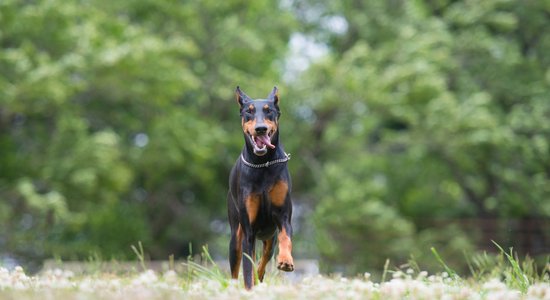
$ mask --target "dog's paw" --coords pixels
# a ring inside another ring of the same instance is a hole
[[[277,268],[282,271],[288,272],[292,272],[294,270],[294,266],[293,262],[292,257],[279,257],[277,260]]]

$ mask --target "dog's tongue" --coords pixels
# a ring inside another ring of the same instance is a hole
[[[265,145],[272,149],[276,148],[275,147],[275,146],[271,144],[271,141],[269,136],[267,135],[263,135],[261,136],[256,136],[256,142],[258,146],[258,147],[262,148]]]

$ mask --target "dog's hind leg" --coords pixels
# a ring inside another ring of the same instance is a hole
[[[231,234],[231,238],[229,246],[229,257],[231,273],[231,277],[234,279],[238,278],[242,255],[242,249],[243,233],[239,224],[236,230],[232,230]]]
[[[229,192],[227,196],[228,219],[229,221],[231,232],[231,237],[229,245],[229,260],[231,272],[231,276],[233,279],[237,279],[239,274],[239,270],[241,262],[242,256],[242,250],[243,232],[241,226],[239,222],[239,212],[233,199],[230,192]]]
[[[272,258],[274,250],[274,246],[276,239],[276,238],[275,234],[272,238],[267,240],[263,241],[263,251],[261,259],[259,263],[258,269],[257,274],[258,272],[258,278],[260,282],[263,282],[264,277],[267,263],[268,263],[271,258]]]

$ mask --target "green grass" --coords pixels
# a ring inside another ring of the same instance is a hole
[[[447,265],[434,247],[430,247],[432,248],[430,249],[434,256],[436,260],[440,263],[447,273],[449,275],[455,280],[457,281],[461,280],[461,279],[457,272],[455,271]]]
[[[183,263],[187,270],[187,282],[184,284],[188,285],[195,280],[211,281],[215,281],[219,283],[223,288],[227,288],[229,286],[230,278],[228,274],[222,271],[212,258],[208,250],[208,246],[206,245],[202,247],[201,257],[201,261],[199,262],[194,261],[193,256],[189,255],[187,262]]]
[[[136,255],[141,266],[143,271],[144,271],[147,269],[145,263],[145,254],[141,241],[139,241],[138,244],[138,248],[137,248],[133,245],[131,245],[131,249],[133,250]]]
[[[203,246],[199,256],[190,255],[178,272],[173,257],[169,259],[168,269],[162,272],[149,271],[143,244],[131,247],[141,268],[134,271],[123,273],[98,273],[77,275],[61,270],[51,270],[34,277],[26,275],[21,268],[10,271],[0,268],[0,299],[124,299],[210,299],[214,298],[227,299],[376,299],[512,299],[550,299],[550,264],[538,269],[534,261],[527,257],[521,261],[511,248],[507,251],[495,243],[500,252],[492,255],[486,253],[466,256],[471,276],[459,275],[445,261],[435,248],[431,250],[435,260],[441,265],[442,273],[428,274],[413,259],[401,268],[391,268],[389,259],[384,263],[381,282],[372,282],[368,272],[362,276],[349,278],[338,276],[322,275],[305,277],[292,283],[276,270],[274,261],[266,274],[265,283],[257,283],[252,291],[245,291],[242,281],[242,276],[237,280],[231,280],[229,274],[218,266],[212,258],[207,246]]]

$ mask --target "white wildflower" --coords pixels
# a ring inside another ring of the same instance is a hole
[[[397,271],[393,273],[392,276],[394,278],[399,278],[403,277],[403,272],[401,271]]]
[[[364,275],[364,279],[368,281],[370,280],[371,276],[372,275],[368,272],[365,272]]]
[[[497,291],[492,291],[487,294],[485,298],[485,299],[490,300],[517,300],[521,299],[521,294],[519,291],[513,290],[495,290]]]
[[[402,279],[395,278],[388,282],[386,282],[381,284],[380,289],[381,293],[392,298],[399,298],[405,295],[407,288],[406,284],[405,283]]]
[[[483,290],[492,291],[497,291],[506,290],[507,288],[505,284],[499,280],[497,279],[492,279],[483,284],[482,288]]]
[[[163,278],[165,282],[169,284],[176,285],[178,282],[178,277],[177,273],[173,270],[169,270],[163,274]]]
[[[144,272],[143,272],[136,278],[132,281],[132,284],[137,285],[143,285],[150,284],[154,283],[158,281],[158,278],[156,274],[153,270],[148,270]]]
[[[428,276],[428,272],[426,271],[422,271],[420,272],[419,273],[417,278],[420,279],[418,280],[424,279]]]
[[[533,300],[537,299],[546,300],[550,300],[550,284],[546,283],[536,283],[529,287],[526,294],[528,300]]]

